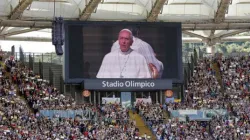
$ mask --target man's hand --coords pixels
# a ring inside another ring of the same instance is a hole
[[[152,78],[154,79],[158,78],[159,74],[159,73],[155,65],[151,63],[147,64],[149,65],[150,70],[152,74]]]

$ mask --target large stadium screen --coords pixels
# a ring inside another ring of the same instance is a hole
[[[65,26],[65,60],[64,75],[66,83],[79,83],[85,79],[106,78],[129,78],[133,79],[140,78],[145,79],[149,78],[156,79],[170,79],[174,82],[182,82],[182,59],[181,52],[182,54],[181,29],[181,23],[146,23],[124,22],[81,22],[65,21],[64,28]]]

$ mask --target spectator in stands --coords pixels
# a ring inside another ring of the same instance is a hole
[[[14,56],[10,56],[10,58],[5,61],[6,68],[7,72],[11,72],[12,67],[15,67],[16,61],[15,63]]]
[[[12,69],[12,73],[6,72],[3,67],[0,67],[0,139],[88,139],[142,139],[147,136],[140,137],[134,120],[129,119],[128,110],[124,108],[119,104],[107,104],[101,107],[90,104],[77,105],[73,98],[69,97],[63,95],[45,80],[41,79],[30,70],[19,65],[14,65],[15,69]],[[222,74],[223,87],[220,87],[211,65],[211,60],[206,58],[199,61],[190,80],[186,94],[188,102],[173,103],[169,103],[164,107],[158,104],[137,103],[136,107],[141,116],[145,119],[146,124],[151,128],[158,140],[169,139],[190,139],[194,140],[199,139],[246,139],[250,132],[250,109],[249,84],[250,78],[249,74],[250,66],[250,57],[231,57],[229,58],[216,59],[216,62],[220,63],[221,74]],[[219,109],[227,109],[228,114],[222,115],[214,115],[210,122],[205,122],[189,119],[189,121],[181,120],[181,118],[164,118],[164,111],[166,107],[170,111],[174,110],[187,109],[203,110],[210,109],[216,110]],[[89,110],[96,113],[97,107],[102,112],[98,117],[97,122],[92,120],[87,120],[85,116],[78,115],[72,118],[64,118],[57,113],[54,116],[46,117],[39,111],[44,109],[71,110]],[[19,95],[24,96],[30,104],[29,106]],[[36,110],[34,114],[33,110]]]

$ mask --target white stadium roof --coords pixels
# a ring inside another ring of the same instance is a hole
[[[210,45],[220,41],[241,41],[250,40],[250,38],[244,37],[238,38],[230,36],[244,32],[250,32],[250,0],[0,0],[0,40],[40,41],[43,42],[49,42],[51,39],[51,22],[53,19],[54,15],[58,17],[61,16],[65,19],[69,20],[110,21],[129,21],[152,22],[182,22],[183,33],[191,37],[183,38],[183,42],[205,42]]]

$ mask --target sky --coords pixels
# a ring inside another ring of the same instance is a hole
[[[22,41],[10,41],[0,40],[0,45],[3,51],[11,51],[11,48],[14,44],[15,48],[15,52],[19,52],[19,47],[22,46],[24,52],[28,52],[37,53],[37,52],[42,53],[51,52],[55,52],[55,48],[52,42],[40,42]],[[29,32],[15,35],[11,36],[13,37],[30,37],[51,38],[51,29],[41,29],[43,30]],[[22,28],[9,27],[5,32],[12,32],[21,30]]]
[[[51,52],[55,52],[55,48],[53,44],[51,43],[53,42],[36,42],[20,41],[1,41],[0,39],[0,45],[3,51],[11,51],[11,48],[14,44],[15,48],[15,52],[19,52],[19,47],[22,46],[24,52],[30,52],[34,53],[38,52],[42,53]]]

